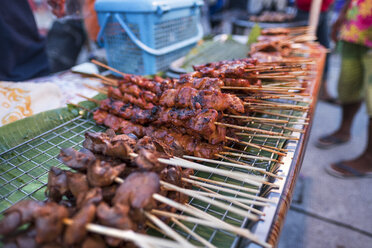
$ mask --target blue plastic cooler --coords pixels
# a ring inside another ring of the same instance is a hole
[[[138,0],[97,0],[95,4],[99,22],[101,29],[98,35],[98,41],[102,42],[107,54],[108,64],[113,67],[123,72],[143,75],[154,74],[159,71],[164,71],[169,67],[170,63],[186,54],[202,37],[203,33],[199,18],[200,14],[199,8],[204,2],[200,0],[162,0],[158,1]]]

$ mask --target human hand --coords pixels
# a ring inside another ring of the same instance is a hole
[[[65,1],[67,0],[47,0],[48,5],[51,6],[52,10],[52,13],[58,18],[60,18],[66,15],[65,5]]]

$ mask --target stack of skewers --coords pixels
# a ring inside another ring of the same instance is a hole
[[[261,37],[261,45],[253,45],[251,58],[211,63],[194,67],[194,72],[182,76],[179,80],[156,77],[152,79],[123,73],[100,63],[96,63],[122,75],[121,81],[99,76],[106,87],[94,89],[107,95],[107,99],[100,101],[85,97],[99,106],[93,114],[95,121],[110,128],[107,133],[87,133],[83,150],[63,149],[60,155],[61,162],[77,172],[66,171],[55,168],[50,170],[47,191],[49,199],[47,203],[30,201],[20,202],[6,211],[4,220],[0,224],[0,234],[7,235],[12,233],[22,225],[29,224],[28,228],[6,238],[9,243],[21,248],[24,240],[29,244],[62,247],[66,246],[129,247],[135,245],[143,247],[195,247],[163,222],[172,221],[201,244],[208,247],[214,246],[184,225],[180,220],[225,230],[244,237],[264,247],[271,247],[247,230],[236,227],[187,204],[189,196],[210,204],[257,222],[265,213],[251,206],[261,207],[268,206],[271,200],[253,195],[261,191],[263,184],[275,189],[275,184],[268,182],[268,178],[281,178],[274,173],[233,159],[238,153],[240,157],[280,164],[280,159],[272,157],[285,155],[286,149],[245,141],[246,137],[268,138],[285,140],[297,139],[289,134],[293,131],[302,133],[301,129],[291,128],[288,124],[307,125],[305,114],[309,107],[297,104],[310,101],[306,92],[308,79],[312,77],[309,59],[293,56],[290,50],[296,43],[311,40],[309,36],[292,37],[289,32],[281,30],[264,31],[266,36],[278,33],[287,36],[285,43],[274,40],[268,52],[263,43],[268,41]],[[209,172],[250,184],[250,188],[233,185],[194,176],[193,170]],[[257,172],[259,176],[209,167],[189,160],[206,162]],[[149,226],[170,237],[173,241],[152,237],[142,234]],[[242,152],[239,145],[250,146],[253,150],[264,151],[271,156],[257,156]],[[267,59],[273,49],[286,59],[279,61]],[[277,113],[272,110],[294,110],[303,114],[299,116]],[[237,198],[224,195],[219,192],[233,193],[241,197]],[[275,117],[285,117],[299,120],[290,122]],[[256,117],[252,113],[260,113],[268,117]],[[281,131],[269,131],[265,127],[273,127]],[[176,212],[180,210],[189,215],[181,215]],[[260,128],[251,126],[261,122]],[[222,158],[230,162],[222,162],[216,158]],[[231,202],[234,206],[227,205],[224,201]],[[286,100],[286,104],[276,100]],[[231,148],[230,143],[238,145]]]

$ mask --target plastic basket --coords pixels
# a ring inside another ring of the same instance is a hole
[[[110,11],[111,9],[105,8],[105,1],[101,0],[96,3],[96,8],[101,29],[98,35],[98,41],[102,42],[107,54],[108,64],[113,67],[121,71],[128,73],[144,75],[154,74],[159,71],[165,71],[173,61],[183,56],[201,39],[203,34],[199,19],[199,6],[203,3],[199,1],[182,1],[190,3],[182,6],[175,7],[162,0],[161,5],[151,4],[152,9],[145,11],[133,11],[115,7],[116,11]],[[121,4],[117,0],[115,4]]]

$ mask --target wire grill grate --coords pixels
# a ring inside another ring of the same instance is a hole
[[[105,128],[97,125],[90,119],[85,119],[81,117],[77,117],[32,139],[1,154],[0,155],[0,213],[12,205],[21,200],[28,198],[38,200],[43,200],[46,198],[44,193],[48,172],[51,166],[59,167],[65,169],[69,169],[56,158],[61,148],[72,147],[80,150],[84,136],[84,132],[91,131],[97,132],[105,130]],[[240,238],[234,234],[226,231],[202,226],[197,224],[184,223],[186,226],[214,244],[224,244],[224,246],[236,246]],[[249,220],[226,210],[221,209],[191,197],[189,204],[220,219],[236,226],[244,227],[251,226]],[[234,184],[236,185],[249,187],[246,183],[211,173],[196,171],[195,175],[201,177]],[[272,171],[273,167],[273,162],[264,162],[250,159],[246,159],[240,156],[235,158],[238,161],[244,162]],[[282,145],[281,141],[268,138],[250,138],[247,141],[263,145],[269,145],[277,147]],[[246,146],[242,150],[254,155],[274,158],[273,154]],[[236,168],[232,168],[219,164],[210,164],[206,164],[214,167],[249,173],[253,172],[244,169]],[[283,130],[266,125],[257,123],[252,126],[271,131],[283,132]],[[183,232],[173,222],[172,227],[193,242],[199,244],[193,237]],[[222,195],[237,197],[237,195],[220,192]],[[293,111],[281,111],[287,114],[294,114]],[[231,206],[231,202],[223,201]],[[275,117],[278,119],[290,119]]]

